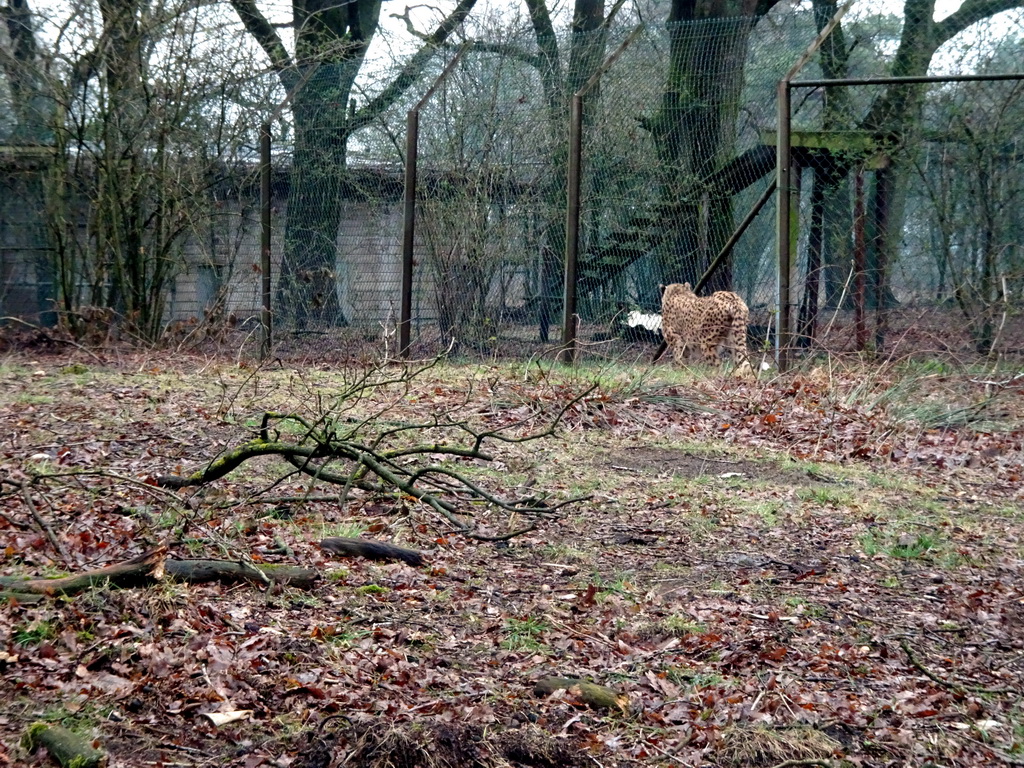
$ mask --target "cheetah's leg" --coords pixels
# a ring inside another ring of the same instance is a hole
[[[674,365],[681,365],[682,355],[685,350],[685,344],[681,336],[671,329],[667,327],[663,327],[663,337],[668,348],[672,353]]]
[[[702,356],[705,362],[710,365],[717,365],[719,361],[717,352],[719,343],[719,339],[715,337],[705,338],[701,343]]]
[[[673,354],[675,365],[680,367],[684,366],[687,361],[688,355],[688,343],[685,338],[680,336],[676,338],[676,342],[673,348]]]
[[[730,330],[732,355],[735,363],[739,364],[748,360],[747,347],[747,337],[748,315],[744,313],[734,318]]]

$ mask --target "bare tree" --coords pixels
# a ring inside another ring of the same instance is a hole
[[[289,25],[294,33],[294,51],[290,53],[276,27],[252,0],[230,0],[241,22],[265,53],[285,90],[294,120],[295,144],[284,256],[279,284],[278,303],[283,320],[298,328],[347,324],[338,296],[336,241],[341,223],[347,168],[349,139],[388,109],[414,84],[436,52],[474,7],[476,0],[460,0],[386,86],[377,95],[360,105],[351,97],[370,47],[380,27],[381,0],[354,0],[342,4],[320,0],[295,0]]]

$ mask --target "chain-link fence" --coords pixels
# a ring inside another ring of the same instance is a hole
[[[225,80],[222,67],[176,91],[123,91],[119,101],[77,99],[72,84],[51,83],[54,102],[75,105],[56,131],[26,138],[16,122],[0,124],[3,194],[0,198],[0,313],[51,322],[57,313],[84,332],[112,333],[121,328],[182,343],[240,328],[232,343],[256,342],[261,306],[258,125],[271,122],[270,263],[275,354],[333,356],[402,352],[403,282],[410,354],[533,355],[562,346],[567,298],[583,354],[626,355],[630,340],[658,337],[625,321],[660,309],[660,284],[679,282],[738,292],[751,308],[751,343],[771,347],[784,305],[795,346],[837,351],[902,343],[922,351],[966,345],[983,352],[1020,350],[1021,267],[1021,82],[871,83],[866,78],[887,74],[901,27],[887,17],[847,17],[791,85],[787,298],[780,298],[776,210],[777,84],[829,19],[786,7],[761,18],[644,25],[624,15],[607,28],[548,39],[502,28],[434,50],[411,85],[400,62],[340,99],[345,66],[321,64],[303,69],[289,85],[276,73]],[[951,73],[1009,72],[1023,47],[1018,16],[970,29],[970,37],[938,51],[932,61]],[[407,116],[416,107],[416,143],[407,145]],[[575,278],[566,286],[566,256],[571,253]],[[808,83],[854,78],[852,85]],[[415,186],[406,172],[415,156]]]
[[[1024,47],[1024,15],[1017,12],[974,25],[935,50],[922,47],[914,55],[932,55],[932,68],[945,70],[944,74],[915,73],[909,53],[895,60],[896,77],[878,70],[879,43],[860,51],[839,34],[836,47],[824,50],[791,85],[790,144],[791,151],[788,248],[784,233],[777,249],[789,256],[788,293],[778,303],[788,307],[792,346],[833,352],[866,351],[890,355],[942,353],[1019,355],[1024,349],[1024,320],[1019,309],[1024,281],[1024,235],[1019,214],[1024,188],[1024,80],[1020,54]],[[933,33],[942,40],[941,24]]]
[[[530,39],[506,40],[482,56],[470,48],[423,106],[419,163],[430,170],[417,189],[416,225],[418,254],[414,282],[413,340],[431,353],[451,345],[488,353],[534,353],[563,343],[566,298],[578,320],[578,342],[592,354],[623,354],[620,336],[640,336],[624,323],[631,310],[659,311],[661,283],[699,280],[725,248],[725,254],[707,280],[710,289],[737,286],[765,318],[774,296],[772,209],[765,206],[738,241],[726,248],[736,224],[763,197],[772,180],[775,149],[766,142],[776,116],[771,104],[776,82],[816,33],[810,16],[782,13],[756,29],[751,19],[655,26],[627,25],[564,40],[563,59],[570,64],[553,84],[536,62],[508,56],[508,50],[531,50]],[[567,251],[575,263],[566,286]]]

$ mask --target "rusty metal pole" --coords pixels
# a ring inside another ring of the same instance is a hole
[[[777,147],[777,193],[778,311],[776,341],[777,362],[782,372],[788,368],[791,338],[791,275],[793,247],[791,225],[800,210],[791,210],[791,184],[793,180],[791,166],[791,95],[792,81],[829,37],[853,4],[853,0],[848,0],[837,11],[780,81],[777,90],[777,104],[778,124],[776,141]]]
[[[569,146],[567,185],[566,244],[565,253],[562,349],[559,354],[560,360],[565,363],[573,363],[576,359],[576,338],[578,325],[577,304],[577,276],[579,244],[581,177],[583,110],[583,96],[578,93],[572,96],[570,108]]]
[[[875,189],[873,214],[875,233],[875,263],[874,276],[875,326],[874,355],[879,356],[884,352],[888,315],[886,304],[888,257],[887,248],[888,242],[889,211],[891,187],[891,175],[888,167],[875,170]]]
[[[271,172],[271,123],[265,123],[260,128],[261,186],[260,200],[261,220],[261,292],[262,296],[260,361],[264,362],[269,359],[272,348],[272,297],[271,232],[271,201],[272,195]]]
[[[417,107],[407,113],[406,155],[404,189],[404,214],[399,329],[398,349],[400,357],[408,358],[411,342],[411,326],[415,230],[415,212],[417,177],[419,112]]]

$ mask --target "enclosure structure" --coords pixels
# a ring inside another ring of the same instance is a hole
[[[35,320],[72,319],[93,305],[114,307],[118,324],[179,341],[204,339],[214,327],[242,328],[245,344],[273,317],[277,354],[339,353],[531,355],[573,348],[585,355],[635,354],[620,338],[626,311],[659,309],[661,284],[687,281],[705,291],[736,290],[752,308],[751,344],[813,351],[886,349],[885,318],[892,317],[901,337],[924,348],[967,345],[979,352],[1011,352],[1020,346],[1015,302],[1022,280],[1021,234],[1020,81],[1006,78],[1021,48],[1012,24],[991,25],[940,59],[954,77],[902,80],[886,75],[886,52],[901,33],[862,17],[842,21],[859,46],[840,45],[844,27],[822,36],[830,17],[777,6],[761,17],[642,25],[624,13],[612,23],[539,43],[532,29],[495,29],[488,39],[464,37],[436,45],[416,61],[421,76],[369,120],[357,104],[341,113],[313,81],[285,84],[271,75],[223,82],[218,101],[174,102],[204,126],[231,119],[234,133],[213,150],[170,130],[161,122],[167,103],[125,108],[139,130],[92,142],[93,126],[119,127],[85,101],[73,124],[27,143],[8,142],[5,182],[10,190],[0,210],[0,312]],[[787,88],[790,181],[777,184],[777,86],[817,36],[826,41]],[[930,338],[903,331],[952,319],[955,333]],[[256,126],[269,122],[262,161]],[[38,158],[30,167],[12,158],[31,149]],[[363,94],[369,104],[390,91],[383,86]],[[114,162],[108,150],[119,145],[130,164]],[[137,181],[113,197],[119,177]],[[309,78],[331,75],[317,66]]]

